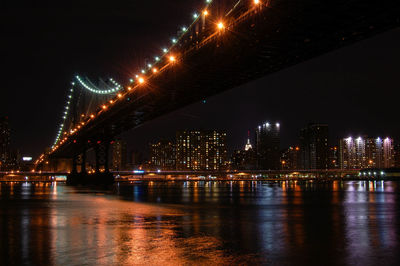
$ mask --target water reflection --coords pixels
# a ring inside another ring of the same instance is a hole
[[[71,188],[59,183],[0,183],[0,232],[1,236],[0,255],[3,264],[65,264],[70,265],[93,264],[160,264],[164,265],[199,264],[305,264],[309,265],[344,264],[376,264],[383,261],[388,264],[397,264],[400,260],[397,250],[400,246],[399,227],[399,183],[391,181],[348,181],[318,182],[296,181],[270,182],[231,182],[188,181],[184,182],[138,182],[130,184],[117,184],[113,191],[98,191],[81,188]]]

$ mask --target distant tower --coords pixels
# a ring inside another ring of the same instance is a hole
[[[301,130],[300,135],[301,166],[302,169],[329,169],[328,158],[329,151],[328,142],[328,124],[310,124]]]
[[[247,142],[245,146],[245,151],[247,151],[252,150],[252,146],[250,142],[250,131],[248,131],[248,137]]]
[[[257,165],[258,169],[267,170],[279,170],[280,168],[280,123],[272,124],[267,122],[257,127],[256,132],[256,149]]]

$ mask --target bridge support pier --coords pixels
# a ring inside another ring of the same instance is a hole
[[[83,150],[81,154],[77,153],[72,159],[73,160],[72,165],[73,165],[71,173],[67,176],[67,185],[110,185],[114,183],[114,178],[113,174],[109,170],[108,161],[109,153],[109,141],[99,141],[94,145],[95,157],[95,174],[88,174],[86,170],[86,146]],[[78,165],[80,165],[80,172],[78,172]]]
[[[98,141],[96,146],[95,147],[95,154],[96,162],[94,178],[96,179],[96,183],[105,184],[105,185],[109,185],[114,183],[114,178],[113,174],[109,171],[109,146],[110,142],[108,141],[104,141],[102,142]]]

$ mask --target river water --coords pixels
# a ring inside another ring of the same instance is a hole
[[[400,265],[400,182],[391,181],[275,182],[199,182],[141,182],[116,184],[112,190],[105,190],[69,187],[62,183],[0,183],[0,265],[24,264],[29,265],[216,265],[252,264],[257,265]]]

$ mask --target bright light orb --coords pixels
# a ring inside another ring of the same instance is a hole
[[[140,77],[138,80],[140,84],[143,84],[144,82],[144,78]]]
[[[217,25],[218,29],[221,30],[225,28],[224,24],[221,22],[220,21]]]
[[[170,56],[169,58],[170,62],[175,62],[176,60],[177,59],[173,56]]]
[[[254,0],[254,4],[258,5],[260,2],[259,0]]]

